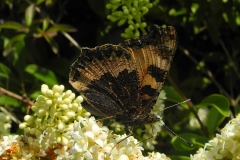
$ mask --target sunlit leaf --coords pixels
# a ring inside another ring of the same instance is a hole
[[[10,29],[14,29],[14,30],[27,32],[28,30],[29,29],[25,26],[17,22],[9,21],[6,22],[2,24],[0,24],[0,30],[1,28]]]
[[[32,64],[28,65],[25,69],[25,71],[32,75],[36,78],[40,80],[45,83],[45,84],[50,85],[58,84],[57,78],[56,78],[55,74],[51,71],[45,68],[38,66],[35,64]]]
[[[30,4],[27,8],[25,12],[25,17],[26,25],[29,26],[31,25],[35,14],[35,4]]]
[[[48,20],[47,18],[43,20],[43,29],[42,30],[44,31],[48,28],[49,24],[49,18]]]
[[[219,94],[213,94],[203,99],[199,105],[206,106],[211,106],[217,109],[217,111],[223,115],[223,116],[228,117],[230,114],[230,109],[229,111],[230,104],[229,100],[224,96]]]

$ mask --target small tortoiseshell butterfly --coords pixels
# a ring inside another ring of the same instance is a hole
[[[175,29],[171,26],[164,28],[154,25],[149,29],[148,33],[137,38],[126,40],[118,45],[107,44],[93,48],[82,48],[82,54],[72,65],[69,77],[69,81],[74,88],[83,96],[84,100],[82,104],[85,109],[94,115],[99,116],[112,118],[124,125],[128,128],[128,126],[132,126],[156,122],[160,119],[150,113],[157,100],[160,91],[169,71],[177,45],[177,35]]]

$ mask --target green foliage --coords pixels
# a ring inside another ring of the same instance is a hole
[[[153,24],[167,24],[175,27],[178,34],[178,46],[169,75],[171,85],[166,81],[163,88],[167,94],[166,107],[190,98],[191,102],[164,110],[163,120],[168,127],[194,145],[190,147],[178,137],[170,138],[171,133],[165,129],[160,133],[155,146],[155,151],[160,151],[168,155],[172,154],[172,159],[183,159],[196,152],[199,147],[203,147],[206,142],[214,137],[217,132],[230,120],[230,114],[232,118],[240,112],[239,98],[240,82],[239,64],[240,60],[240,36],[239,32],[240,22],[240,2],[225,0],[191,1],[185,0],[173,1],[121,0],[101,1],[97,0],[79,1],[71,1],[61,0],[57,1],[45,0],[15,1],[4,0],[0,4],[0,87],[28,99],[34,99],[39,93],[40,86],[44,83],[51,85],[60,83],[69,88],[68,79],[70,65],[75,61],[80,51],[80,45],[90,47],[107,43],[117,44],[123,40],[120,35],[126,38],[137,37],[141,34],[145,33],[148,27]],[[0,105],[13,112],[21,121],[26,112],[28,104],[6,95],[0,91]],[[202,120],[198,110],[203,109],[209,109],[205,116],[207,121]],[[194,128],[189,122],[194,117],[200,126]],[[12,134],[18,131],[13,129]]]
[[[45,84],[53,86],[54,84],[58,84],[55,74],[53,72],[42,67],[40,67],[34,64],[32,64],[28,65],[25,69],[25,71],[32,75],[36,78],[40,80]]]
[[[107,9],[111,9],[112,14],[107,16],[107,18],[113,22],[119,21],[117,22],[118,26],[121,26],[127,22],[128,26],[129,27],[125,29],[125,33],[122,33],[121,36],[125,38],[135,38],[140,36],[140,34],[139,30],[140,30],[144,33],[146,32],[145,27],[147,26],[146,22],[142,22],[142,20],[141,20],[144,15],[148,13],[149,9],[153,7],[153,5],[158,3],[159,0],[155,0],[154,2],[150,3],[149,0],[127,0],[129,1],[121,0],[110,0],[110,2],[106,6]]]

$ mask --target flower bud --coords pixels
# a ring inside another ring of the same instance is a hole
[[[78,96],[75,100],[75,102],[80,103],[84,102],[83,101],[83,97],[82,96]]]
[[[41,90],[42,94],[46,94],[46,91],[49,89],[47,85],[45,84],[44,83],[41,87]]]
[[[37,118],[35,121],[35,125],[37,126],[41,125],[42,119],[41,118]]]
[[[53,91],[49,89],[46,91],[46,96],[52,97],[53,95]]]
[[[67,104],[71,103],[71,100],[68,98],[64,98],[66,99],[63,99],[62,103]]]
[[[27,124],[28,123],[24,122],[20,124],[19,127],[21,129],[22,129],[26,128]]]
[[[34,119],[35,118],[29,115],[25,115],[27,116],[24,116],[24,121],[25,121],[30,124]]]
[[[60,131],[64,129],[65,128],[65,124],[63,122],[59,121],[58,126],[57,126]]]
[[[46,111],[45,110],[41,108],[41,109],[38,110],[37,115],[38,117],[42,117],[42,116],[46,115]]]
[[[62,109],[60,110],[64,110],[68,109],[68,105],[64,104],[60,104],[59,107]]]
[[[56,103],[61,103],[62,101],[62,97],[58,97],[60,98],[57,98]]]
[[[38,110],[38,107],[34,105],[31,107],[31,109],[34,113],[35,112]]]
[[[67,146],[69,142],[69,139],[66,137],[62,135],[61,140],[61,144],[65,146]]]

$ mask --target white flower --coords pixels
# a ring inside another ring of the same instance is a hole
[[[15,144],[18,140],[19,136],[17,135],[11,136],[13,135],[8,135],[10,136],[3,136],[3,137],[0,143],[0,155],[2,155],[5,151],[10,150],[16,150],[15,145]]]
[[[235,118],[233,119],[222,129],[220,134],[216,134],[216,137],[215,137],[207,143],[206,143],[204,148],[200,148],[197,153],[198,154],[192,155],[191,154],[191,159],[193,160],[204,159],[208,160],[223,159],[239,159],[240,155],[240,134],[239,136],[240,130],[240,114]]]
[[[109,131],[107,127],[103,127],[101,123],[97,123],[93,117],[89,118],[85,118],[80,121],[74,125],[74,131],[67,132],[73,139],[75,143],[74,146],[69,150],[72,155],[71,159],[95,159],[102,160],[107,159],[111,160],[122,159],[139,159],[144,158],[142,154],[143,149],[138,141],[132,136],[123,135],[121,136],[113,134]],[[151,157],[157,159],[164,156],[158,153],[153,153]],[[147,157],[144,159],[148,159]]]
[[[170,160],[170,158],[168,158],[165,154],[161,154],[157,152],[150,152],[152,153],[147,153],[149,154],[147,158],[145,159],[152,160]]]

